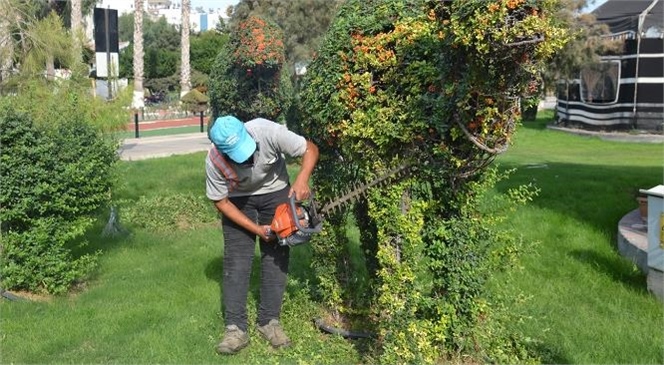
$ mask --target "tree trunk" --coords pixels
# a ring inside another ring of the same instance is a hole
[[[83,27],[82,4],[82,0],[71,0],[71,29],[73,40],[73,61],[75,65],[82,63],[82,52]]]
[[[143,0],[134,0],[134,6],[135,10],[134,15],[134,32],[133,39],[134,43],[133,64],[134,87],[132,105],[136,109],[144,107],[143,73],[144,67],[143,35]]]
[[[190,28],[190,9],[191,7],[190,0],[182,0],[182,7],[181,42],[181,89],[180,91],[181,97],[188,93],[191,87],[190,78],[191,69],[190,68],[190,42],[189,38]]]
[[[9,77],[13,63],[12,61],[14,53],[13,50],[14,45],[11,37],[9,17],[11,14],[8,3],[3,1],[4,2],[0,2],[0,11],[7,16],[0,17],[0,82],[4,81]]]
[[[46,78],[51,81],[54,80],[55,76],[55,60],[54,55],[50,54],[47,56],[46,67]],[[55,0],[48,0],[48,12],[54,11],[55,5]]]

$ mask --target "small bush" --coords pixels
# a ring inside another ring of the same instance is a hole
[[[75,242],[84,245],[79,239],[92,224],[98,209],[106,205],[113,182],[113,167],[117,159],[117,142],[103,137],[99,129],[88,123],[87,114],[80,112],[76,106],[82,101],[73,95],[68,99],[60,100],[61,106],[50,111],[36,107],[29,112],[17,112],[18,106],[28,108],[28,104],[20,104],[15,96],[0,101],[0,171],[2,175],[0,182],[0,228],[3,234],[0,269],[2,285],[5,289],[15,289],[36,292],[61,293],[66,291],[94,267],[95,255],[86,255],[76,258],[70,254],[71,244]],[[57,93],[46,94],[44,104],[50,104]],[[36,123],[32,115],[44,117],[40,123]]]
[[[184,109],[196,113],[206,110],[209,99],[208,97],[197,89],[193,89],[181,98]]]

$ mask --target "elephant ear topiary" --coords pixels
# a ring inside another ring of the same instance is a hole
[[[444,362],[448,355],[481,348],[475,331],[481,318],[487,318],[489,307],[483,299],[485,281],[499,265],[492,265],[495,249],[506,237],[490,231],[489,219],[480,219],[476,199],[480,189],[495,182],[486,169],[496,156],[507,149],[520,119],[518,100],[538,90],[536,81],[546,59],[566,42],[567,32],[555,24],[556,0],[348,0],[340,9],[301,85],[299,131],[316,142],[322,153],[314,178],[317,195],[324,202],[355,182],[366,181],[399,165],[411,166],[410,176],[372,189],[366,200],[358,203],[354,209],[371,287],[359,286],[345,250],[345,220],[339,215],[328,217],[325,231],[312,241],[321,297],[334,315],[357,312],[370,313],[381,348],[377,358],[384,363],[421,363]],[[511,345],[492,338],[499,332],[479,331],[498,355]],[[492,358],[487,352],[475,358],[482,361],[520,362],[518,358]]]
[[[213,121],[219,115],[232,114],[245,121],[258,117],[283,121],[285,112],[291,106],[292,88],[289,72],[284,72],[285,54],[282,31],[277,25],[258,17],[250,17],[238,25],[237,29],[231,36],[229,44],[218,54],[210,79],[209,90]]]

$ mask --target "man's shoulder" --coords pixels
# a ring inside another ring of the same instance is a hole
[[[271,126],[276,125],[280,125],[280,124],[268,119],[262,118],[255,118],[246,122],[245,124],[247,127],[254,126],[262,126],[269,125]]]
[[[245,125],[250,134],[254,136],[262,135],[265,136],[274,136],[281,135],[288,132],[288,128],[284,125],[264,118],[255,118],[245,123]]]

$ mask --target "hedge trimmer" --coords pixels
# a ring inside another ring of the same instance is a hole
[[[308,201],[296,201],[294,194],[290,197],[288,202],[280,204],[276,209],[274,217],[270,227],[272,234],[276,235],[280,245],[285,246],[296,246],[308,242],[313,234],[318,233],[322,231],[322,225],[326,215],[356,201],[367,193],[370,188],[405,174],[407,169],[407,165],[401,165],[374,179],[364,184],[357,186],[338,196],[320,207],[315,199],[314,193]]]

